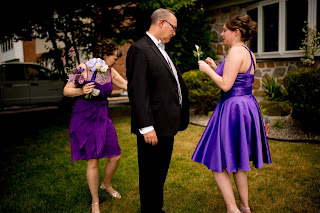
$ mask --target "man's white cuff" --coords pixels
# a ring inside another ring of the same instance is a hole
[[[153,126],[147,126],[149,127],[140,128],[139,131],[142,135],[147,133],[155,129],[154,128]]]

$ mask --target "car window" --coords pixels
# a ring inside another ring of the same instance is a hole
[[[44,68],[40,67],[42,66],[32,65],[28,65],[27,68],[30,81],[31,80],[49,80],[50,78],[50,72]]]
[[[6,64],[2,66],[2,71],[4,71],[4,76],[6,81],[11,81],[26,80],[25,75],[24,69],[24,65],[22,64]]]

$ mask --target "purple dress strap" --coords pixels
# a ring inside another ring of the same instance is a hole
[[[252,63],[254,67],[254,71],[256,69],[254,61],[252,54],[252,51],[247,48],[246,46],[242,45],[240,45],[246,48],[249,52],[251,57],[251,64],[249,69],[246,73],[250,72],[251,71]]]

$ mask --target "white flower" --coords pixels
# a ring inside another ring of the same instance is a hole
[[[100,90],[98,89],[93,88],[92,92],[90,93],[94,96],[98,96],[100,94]]]
[[[105,61],[99,58],[93,58],[91,59],[87,62],[86,63],[90,68],[91,71],[95,71],[99,72],[104,73],[108,70],[109,67],[108,66],[105,62]]]
[[[101,66],[101,64],[99,62],[95,64],[96,71],[97,70],[99,70]]]
[[[100,69],[100,73],[101,72],[105,73],[108,69],[109,68],[108,65],[104,65],[106,66],[102,66]]]
[[[195,45],[197,52],[199,48],[199,46],[198,45]]]

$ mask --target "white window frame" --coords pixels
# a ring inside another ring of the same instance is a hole
[[[286,0],[266,0],[249,6],[245,9],[248,10],[257,9],[258,19],[257,50],[255,54],[257,59],[286,58],[299,57],[303,56],[300,50],[286,50],[286,26],[285,28],[286,22]],[[264,40],[263,29],[264,25],[263,20],[263,8],[264,6],[273,4],[278,2],[279,6],[279,34],[278,51],[268,52],[263,52],[263,46]],[[316,24],[317,6],[317,0],[308,0],[308,22],[309,26],[315,27],[317,23]],[[318,52],[317,56],[320,55]]]
[[[5,53],[13,49],[14,42],[13,38],[8,38],[4,40],[1,42],[1,52],[4,53]]]

